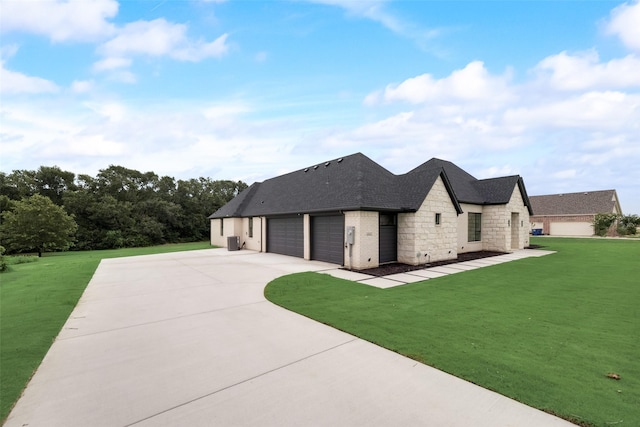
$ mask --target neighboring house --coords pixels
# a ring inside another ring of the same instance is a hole
[[[557,194],[551,195],[531,196],[530,200],[534,215],[531,218],[531,230],[542,230],[542,234],[561,236],[594,236],[593,222],[596,214],[612,213],[622,214],[616,191],[612,190]]]
[[[341,264],[354,269],[364,269],[390,262],[418,265],[440,260],[455,259],[459,253],[486,250],[506,252],[528,246],[531,208],[522,177],[515,176],[478,180],[452,163],[434,158],[403,175],[394,175],[361,153],[325,162],[252,185],[210,216],[212,245],[227,247],[228,236],[240,236],[240,247]]]

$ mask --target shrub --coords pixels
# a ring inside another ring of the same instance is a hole
[[[618,218],[618,215],[613,213],[608,213],[606,214],[600,213],[596,214],[593,222],[594,232],[597,235],[602,237],[606,236],[610,228],[615,222]]]
[[[0,246],[0,272],[2,272],[6,271],[8,267],[4,256],[5,250],[6,249],[2,246]]]
[[[637,231],[637,227],[640,226],[640,216],[636,215],[624,215],[620,217],[618,230],[619,234],[624,235],[635,235]]]

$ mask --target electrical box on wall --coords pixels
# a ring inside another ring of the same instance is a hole
[[[353,226],[348,226],[346,229],[346,243],[352,245],[355,243],[355,227]]]

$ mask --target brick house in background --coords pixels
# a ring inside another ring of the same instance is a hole
[[[529,197],[534,213],[531,217],[531,230],[541,229],[543,234],[561,236],[594,236],[593,222],[596,214],[612,213],[622,214],[616,190],[604,190],[598,191],[570,193],[535,196]]]
[[[382,263],[395,262],[417,265],[440,260],[455,259],[459,253],[486,250],[506,252],[528,246],[531,206],[521,176],[511,176],[479,180],[450,162],[434,158],[403,175],[395,175],[362,154],[356,154],[324,162],[258,183],[253,184],[209,217],[211,222],[211,244],[226,247],[229,236],[239,236],[241,248],[270,252],[340,264],[355,269],[375,267]]]

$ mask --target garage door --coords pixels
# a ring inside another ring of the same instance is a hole
[[[594,233],[592,224],[588,222],[552,222],[550,225],[550,235],[561,236],[592,236]]]
[[[304,249],[303,216],[294,216],[296,217],[274,218],[267,219],[267,252],[275,253],[304,258]]]
[[[330,216],[315,216],[311,218],[311,259],[318,260],[343,265],[344,261],[344,215],[332,215]]]

